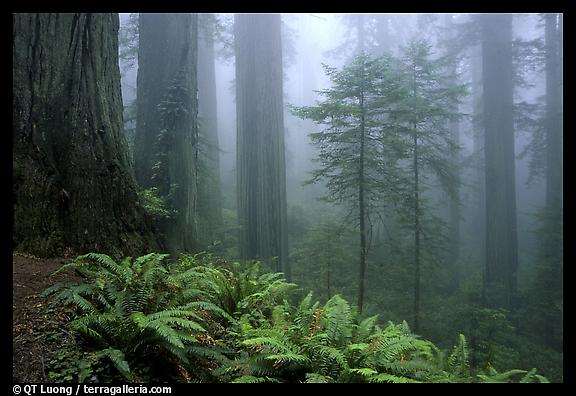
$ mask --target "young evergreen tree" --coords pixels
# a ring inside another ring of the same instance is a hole
[[[79,253],[96,250],[117,254],[136,254],[157,246],[153,239],[151,228],[139,203],[125,138],[122,132],[122,103],[118,62],[118,39],[119,19],[117,14],[53,13],[26,14],[16,13],[13,17],[13,186],[14,219],[13,242],[16,250],[26,251],[40,256],[63,255],[70,249]]]
[[[287,217],[283,103],[281,24],[280,14],[236,14],[234,20],[237,127],[237,183],[238,217],[240,228],[240,250],[242,259],[258,259],[270,263],[275,261],[274,270],[284,272],[290,280],[290,271],[288,259]]]
[[[452,157],[459,149],[450,124],[461,118],[455,107],[466,92],[463,85],[454,84],[454,75],[447,73],[447,63],[451,61],[450,57],[432,58],[431,45],[423,40],[411,40],[403,49],[400,60],[406,96],[394,113],[394,120],[398,125],[397,129],[403,136],[408,146],[412,165],[407,167],[411,175],[412,193],[410,199],[406,200],[407,207],[412,213],[410,222],[414,238],[414,315],[413,330],[418,331],[420,326],[421,272],[422,238],[427,235],[428,250],[439,243],[438,234],[429,229],[430,225],[440,223],[426,207],[426,200],[423,193],[430,184],[430,176],[434,177],[450,197],[455,197],[458,184],[455,171],[456,167]]]
[[[310,182],[325,181],[329,193],[325,200],[346,205],[354,215],[359,234],[358,309],[362,311],[365,291],[366,261],[369,249],[370,229],[370,213],[375,214],[382,204],[403,191],[403,184],[399,182],[393,150],[399,148],[394,145],[394,135],[386,120],[395,102],[401,94],[401,87],[396,84],[397,79],[390,58],[381,58],[375,59],[365,55],[359,55],[340,71],[335,68],[324,66],[334,86],[319,93],[327,99],[314,106],[292,108],[298,117],[310,119],[326,127],[321,132],[309,134],[319,151],[320,168],[314,171]]]

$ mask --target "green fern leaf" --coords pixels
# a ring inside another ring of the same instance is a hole
[[[107,348],[98,352],[96,356],[103,357],[108,357],[121,374],[128,380],[132,380],[132,376],[129,365],[125,358],[125,356],[123,352],[117,349],[111,348]]]

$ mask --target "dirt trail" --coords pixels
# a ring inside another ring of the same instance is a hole
[[[41,259],[29,255],[15,253],[13,259],[13,381],[18,383],[37,382],[48,382],[45,364],[47,355],[57,347],[54,342],[46,339],[45,333],[51,329],[61,325],[59,318],[55,317],[53,312],[47,312],[47,301],[40,295],[45,288],[54,283],[55,280],[49,278],[49,275],[70,259],[61,258]]]

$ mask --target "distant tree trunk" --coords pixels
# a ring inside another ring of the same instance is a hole
[[[545,21],[546,68],[546,206],[553,210],[561,210],[563,205],[562,198],[563,186],[562,182],[563,172],[563,163],[562,140],[563,136],[562,125],[563,116],[562,99],[561,41],[560,19],[562,15],[556,14],[546,14]],[[558,246],[552,246],[553,252],[558,252]]]
[[[541,301],[547,306],[544,312],[550,317],[545,318],[544,338],[549,345],[558,349],[562,350],[562,337],[560,333],[562,326],[562,278],[563,266],[562,247],[563,177],[563,137],[562,122],[563,118],[562,97],[562,57],[561,53],[562,45],[561,14],[545,14],[546,84],[546,169],[545,173],[546,181],[546,204],[543,245],[546,273],[540,274],[543,287],[546,292]]]
[[[513,106],[512,37],[512,14],[484,14],[480,16],[482,31],[482,68],[485,141],[486,189],[486,266],[485,303],[492,308],[514,309],[516,288],[516,275],[518,262],[517,251],[517,233],[515,183]]]
[[[414,202],[413,210],[414,218],[414,264],[415,268],[414,289],[414,309],[413,307],[414,321],[413,329],[416,333],[419,331],[420,303],[420,279],[421,275],[420,260],[420,235],[421,231],[420,226],[420,210],[419,205],[420,201],[419,194],[419,169],[418,136],[417,124],[413,123],[413,160],[414,194],[413,198]],[[414,97],[416,97],[416,89],[414,84]]]
[[[117,14],[43,14],[13,14],[13,149],[14,249],[28,252],[41,256],[48,256],[95,251],[120,255],[142,253],[146,250],[156,248],[150,226],[139,203],[128,154],[127,144],[122,131],[122,105],[118,56],[118,38],[119,20]]]
[[[366,146],[365,117],[366,111],[364,103],[364,88],[362,85],[359,100],[360,112],[361,110],[360,121],[360,147],[359,160],[358,183],[359,222],[360,234],[360,256],[359,279],[358,308],[359,312],[362,313],[364,297],[365,274],[366,270],[367,243],[366,238],[367,234],[366,223],[366,209],[365,186],[365,144]]]
[[[473,219],[474,232],[473,236],[477,242],[478,250],[478,261],[481,265],[484,273],[486,252],[485,241],[486,233],[485,229],[486,219],[486,214],[485,169],[484,136],[484,126],[482,120],[483,116],[482,65],[482,50],[480,44],[471,48],[472,111],[473,115],[472,121],[473,137],[473,164],[474,172],[473,179],[475,187],[473,191],[474,195],[476,208]],[[483,296],[486,288],[483,284],[482,291]],[[485,276],[483,276],[483,283],[485,280]]]
[[[134,157],[137,181],[145,188],[156,187],[176,214],[168,221],[163,222],[162,228],[170,252],[193,251],[197,248],[197,177],[198,139],[197,116],[198,111],[196,67],[197,57],[197,14],[140,14],[139,49],[137,87],[137,120]]]
[[[450,288],[453,291],[457,290],[459,285],[459,280],[460,234],[460,190],[459,186],[460,174],[460,156],[459,151],[456,147],[452,152],[451,161],[455,171],[455,175],[458,181],[454,187],[454,194],[450,194],[449,199],[449,232],[450,248],[448,254],[448,263],[452,278]],[[459,120],[452,120],[448,122],[451,133],[451,140],[458,145],[460,144],[459,131]],[[458,84],[457,77],[457,64],[454,63],[449,66],[448,74],[454,76],[454,86]],[[446,23],[446,29],[451,32],[454,28],[452,22],[452,15],[447,13],[445,17]],[[452,112],[455,114],[459,113],[458,103],[452,104]]]
[[[290,278],[290,269],[288,263],[286,212],[286,187],[284,137],[282,74],[282,54],[280,24],[280,15],[268,14],[236,14],[235,20],[236,88],[237,122],[237,134],[238,216],[240,227],[240,250],[243,259],[259,259],[269,262],[276,261],[275,270],[282,271]]]
[[[214,23],[210,16],[200,15],[199,20],[198,55],[198,106],[200,146],[200,179],[198,197],[199,231],[202,246],[217,239],[222,226],[222,202],[220,180],[219,142],[217,124],[217,105],[215,67],[214,36]]]

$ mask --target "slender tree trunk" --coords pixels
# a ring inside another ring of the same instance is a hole
[[[473,177],[475,188],[474,192],[476,208],[473,219],[474,231],[474,235],[478,248],[478,262],[481,263],[483,275],[482,294],[482,300],[485,300],[485,265],[486,249],[485,245],[486,229],[486,214],[485,167],[484,138],[484,126],[482,120],[483,119],[482,60],[481,45],[471,48],[472,99],[473,125],[473,156],[474,154],[473,166],[475,171]]]
[[[561,18],[560,14],[545,14],[546,80],[546,187],[545,235],[543,239],[544,262],[547,273],[542,276],[546,284],[543,286],[547,292],[543,298],[547,306],[546,310],[545,327],[543,336],[547,344],[560,350],[562,349],[562,337],[560,333],[562,326],[562,269],[563,265],[562,248],[563,177],[563,162],[562,97]]]
[[[197,57],[197,14],[140,14],[140,21],[138,86],[137,91],[137,109],[138,113],[134,155],[137,179],[143,187],[157,187],[166,200],[170,208],[176,210],[175,217],[161,224],[169,251],[173,252],[198,250],[197,223],[197,188],[198,140],[197,117],[198,112],[196,67]]]
[[[563,190],[562,179],[563,175],[562,128],[562,90],[561,59],[560,55],[561,45],[560,14],[546,14],[545,21],[546,67],[546,206],[554,211],[562,208],[562,194]],[[552,246],[553,253],[558,251],[558,246]]]
[[[365,222],[366,218],[365,203],[365,142],[365,118],[364,95],[363,88],[362,86],[359,100],[360,110],[361,108],[360,131],[360,150],[359,163],[358,186],[359,211],[360,241],[360,257],[359,280],[358,305],[359,312],[362,313],[364,297],[366,264],[367,249],[366,242],[366,226]]]
[[[458,290],[459,284],[459,274],[460,270],[459,266],[460,248],[460,189],[459,185],[460,173],[460,157],[458,148],[455,148],[451,154],[452,165],[455,170],[455,174],[457,181],[453,193],[449,198],[449,236],[450,240],[449,261],[449,265],[452,278],[450,288],[453,291]],[[459,120],[453,120],[449,122],[449,127],[451,134],[451,139],[458,147],[459,143]],[[446,27],[450,32],[453,28],[451,14],[446,14]],[[456,63],[450,65],[449,75],[457,76]],[[458,103],[452,104],[452,111],[455,115],[459,112]],[[458,80],[454,80],[454,85],[458,84]]]
[[[240,228],[240,249],[242,259],[259,259],[270,263],[275,262],[273,269],[284,272],[290,279],[290,269],[288,261],[288,246],[286,220],[286,184],[284,138],[282,71],[282,53],[280,27],[280,14],[236,14],[235,19],[237,133],[238,216]]]
[[[486,178],[486,277],[485,303],[492,308],[514,309],[516,289],[516,275],[518,262],[517,251],[517,236],[514,149],[513,102],[512,39],[512,14],[482,14],[481,18],[482,36],[483,102],[484,110]]]
[[[416,121],[412,121],[413,137],[413,165],[414,187],[413,195],[414,203],[413,211],[414,219],[414,305],[413,310],[414,320],[413,328],[414,332],[418,332],[420,324],[419,322],[420,310],[420,232],[419,183],[419,168],[418,125]],[[413,64],[412,73],[412,91],[413,98],[417,98],[417,73],[416,64]]]
[[[414,122],[413,127],[413,159],[414,181],[414,264],[415,268],[414,299],[414,326],[413,330],[418,333],[419,329],[420,303],[420,221],[419,198],[419,163],[417,126]],[[416,95],[415,88],[414,90],[414,95]]]
[[[120,255],[141,253],[156,246],[138,199],[126,142],[122,129],[122,104],[118,58],[118,38],[119,20],[117,14],[43,14],[13,14],[13,150],[14,248],[42,256],[48,256],[97,251]]]
[[[198,214],[201,222],[199,233],[202,246],[216,240],[222,228],[222,200],[220,182],[220,160],[219,143],[217,123],[217,107],[214,46],[214,30],[213,21],[200,14],[201,24],[199,29],[198,52],[198,110],[200,122],[199,132],[200,136],[199,146],[201,151],[201,181],[198,187],[199,191]]]

